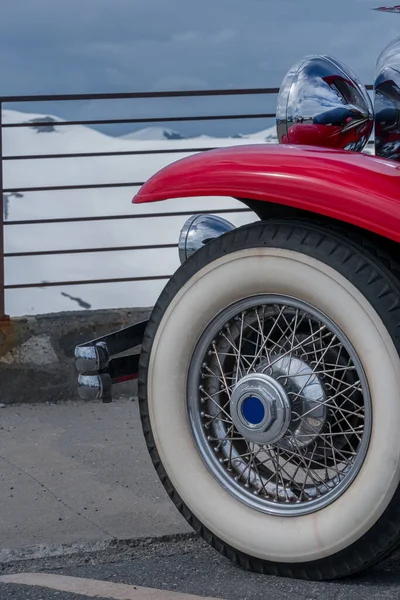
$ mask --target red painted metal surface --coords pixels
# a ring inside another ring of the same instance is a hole
[[[363,135],[368,140],[373,125],[367,122],[357,128],[355,127],[346,131],[343,130],[343,126],[334,126],[315,123],[300,123],[289,126],[288,131],[288,138],[281,143],[288,143],[289,138],[291,145],[306,145],[335,148],[341,149],[347,146],[348,144],[357,142]]]
[[[193,155],[177,161],[160,170],[145,183],[133,199],[133,203],[144,203],[176,198],[202,196],[222,196],[271,202],[303,209],[344,221],[369,230],[400,242],[400,163],[350,151],[316,147],[273,144],[258,144],[217,149]]]

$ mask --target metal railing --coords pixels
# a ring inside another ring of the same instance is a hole
[[[2,110],[5,105],[13,103],[33,103],[116,100],[132,100],[136,99],[206,97],[271,95],[279,93],[279,88],[250,88],[248,89],[223,89],[188,91],[148,92],[96,94],[13,96],[0,96],[0,319],[5,316],[5,294],[6,290],[58,286],[113,283],[167,279],[171,276],[166,274],[149,276],[63,281],[55,281],[9,284],[5,282],[5,259],[15,257],[24,257],[44,255],[78,254],[98,252],[129,251],[174,248],[178,244],[163,244],[67,249],[36,250],[20,252],[4,252],[4,232],[6,227],[16,227],[25,225],[62,224],[60,223],[107,221],[126,219],[165,218],[191,215],[193,211],[166,212],[78,217],[11,220],[4,220],[4,194],[28,192],[40,192],[129,187],[140,187],[144,181],[100,183],[88,183],[76,185],[65,184],[46,186],[16,187],[5,188],[3,184],[3,164],[8,161],[15,161],[102,157],[204,152],[215,147],[174,148],[166,149],[45,154],[3,155],[3,130],[10,128],[39,127],[48,127],[52,124],[58,127],[80,125],[110,125],[179,122],[211,121],[257,119],[270,119],[276,117],[274,113],[218,114],[187,116],[171,116],[147,118],[103,119],[60,121],[54,123],[44,122],[2,123]],[[246,212],[251,212],[246,208],[232,208],[211,211],[216,214]],[[210,210],[196,212],[210,213]]]
[[[75,254],[99,252],[128,251],[175,248],[178,244],[161,244],[84,248],[37,250],[18,252],[4,252],[4,232],[6,227],[16,227],[26,225],[60,224],[64,223],[106,221],[131,219],[179,217],[192,214],[192,211],[158,212],[79,217],[8,220],[4,220],[4,195],[25,192],[41,192],[130,187],[135,188],[140,187],[144,182],[140,181],[101,183],[65,184],[46,186],[12,187],[6,188],[3,184],[3,168],[6,161],[15,161],[105,157],[204,152],[215,147],[172,147],[167,149],[64,153],[48,154],[5,155],[3,151],[3,131],[8,128],[47,127],[54,125],[58,127],[80,125],[90,126],[97,125],[147,124],[176,122],[214,121],[274,118],[276,113],[216,114],[185,116],[168,116],[140,118],[72,120],[58,121],[54,123],[44,122],[3,123],[1,114],[5,105],[15,103],[35,103],[107,100],[120,100],[231,96],[248,96],[277,94],[280,88],[254,88],[250,89],[222,89],[190,91],[147,92],[129,93],[15,96],[0,97],[0,319],[5,316],[5,294],[7,290],[58,286],[113,283],[167,279],[171,276],[166,274],[149,276],[93,279],[66,281],[54,281],[8,284],[5,280],[5,258]],[[211,211],[215,214],[249,212],[248,208],[233,208]],[[211,213],[207,210],[198,212]]]

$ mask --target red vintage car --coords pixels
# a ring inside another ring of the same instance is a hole
[[[163,290],[148,320],[76,347],[80,396],[110,401],[114,383],[138,377],[140,411],[144,434],[153,464],[172,501],[198,534],[222,554],[244,568],[262,573],[319,580],[343,577],[367,568],[389,555],[400,543],[400,168],[400,37],[387,47],[378,59],[373,102],[365,88],[345,65],[327,56],[310,56],[296,63],[283,80],[277,103],[278,144],[231,147],[204,152],[174,162],[149,179],[134,198],[134,204],[197,196],[228,196],[240,200],[254,212],[255,222],[236,229],[224,219],[209,215],[193,215],[183,227],[179,241],[180,266]],[[362,153],[375,123],[375,156]]]

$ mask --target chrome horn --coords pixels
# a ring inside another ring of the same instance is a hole
[[[304,58],[293,65],[284,78],[278,96],[276,116],[277,134],[280,143],[311,145],[361,151],[367,143],[372,131],[373,123],[373,108],[371,100],[365,87],[358,80],[348,67],[331,57],[317,55]]]
[[[387,45],[378,57],[376,65],[374,87],[375,135],[375,155],[398,161],[400,160],[400,38],[397,38]]]
[[[182,264],[193,254],[211,240],[236,228],[228,221],[220,217],[213,215],[198,214],[190,217],[185,223],[180,231],[178,247],[179,253],[179,259]]]

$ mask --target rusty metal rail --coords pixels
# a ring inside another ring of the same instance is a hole
[[[4,194],[37,192],[70,191],[107,188],[138,188],[144,183],[140,181],[126,182],[107,182],[94,184],[90,181],[84,184],[72,185],[67,182],[49,186],[44,185],[27,187],[3,187],[3,163],[17,161],[40,160],[88,158],[139,155],[189,153],[208,151],[215,147],[201,147],[99,152],[75,152],[51,154],[39,154],[3,155],[3,130],[42,126],[107,125],[202,121],[212,121],[275,118],[275,113],[216,114],[185,116],[159,116],[144,118],[71,120],[53,122],[39,121],[19,123],[3,123],[1,115],[4,106],[13,103],[37,103],[106,100],[124,100],[168,98],[271,95],[279,93],[279,88],[252,88],[248,89],[223,89],[188,91],[144,92],[101,94],[83,94],[27,96],[0,96],[0,319],[6,316],[5,295],[7,290],[71,285],[96,284],[167,279],[171,276],[167,274],[151,276],[68,281],[56,281],[10,284],[5,281],[5,261],[10,258],[36,256],[147,250],[174,248],[177,244],[165,244],[107,247],[36,250],[21,252],[4,252],[4,228],[28,225],[34,225],[123,220],[130,219],[179,217],[192,214],[191,210],[177,212],[112,215],[80,217],[8,220],[4,219]],[[223,209],[211,212],[218,214],[228,213],[249,212],[247,208],[239,209]],[[212,211],[198,211],[208,213]]]
[[[2,159],[3,154],[2,147],[2,105],[0,102],[0,319],[4,318],[5,312],[5,274],[4,245],[4,215],[3,192],[3,163]]]

